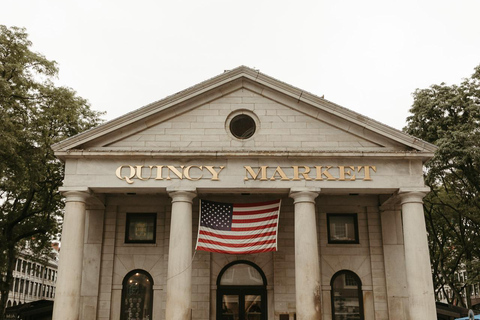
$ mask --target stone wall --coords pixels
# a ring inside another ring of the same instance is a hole
[[[287,150],[305,150],[305,148],[324,149],[330,150],[337,149],[379,150],[385,148],[370,141],[371,136],[360,137],[364,132],[352,134],[331,125],[333,118],[325,113],[325,122],[317,120],[318,109],[315,114],[304,114],[276,101],[266,98],[255,92],[245,89],[240,89],[216,100],[198,107],[186,113],[177,115],[165,122],[160,123],[120,141],[109,144],[108,147],[113,150],[127,150],[158,149],[181,150],[185,148],[192,150],[229,150],[235,147],[243,147],[252,150]],[[259,120],[257,131],[254,138],[243,141],[232,139],[225,127],[227,116],[237,110],[251,110]]]

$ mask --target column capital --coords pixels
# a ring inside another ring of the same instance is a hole
[[[61,191],[63,196],[65,197],[65,202],[79,202],[86,203],[88,198],[92,195],[89,191],[69,190],[65,190],[67,191]]]
[[[306,188],[291,188],[290,190],[289,197],[293,198],[294,200],[294,204],[304,202],[315,203],[315,199],[319,194],[321,189],[319,188],[308,188],[304,187]]]
[[[419,203],[423,204],[423,198],[430,192],[430,188],[426,187],[425,188],[421,188],[403,189],[404,188],[399,189],[398,194],[400,201],[401,205],[408,203]]]
[[[172,188],[167,188],[167,192],[168,194],[172,199],[172,203],[175,202],[185,202],[192,203],[197,194],[196,192],[196,188],[184,188],[170,187]]]

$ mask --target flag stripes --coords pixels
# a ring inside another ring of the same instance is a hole
[[[279,200],[258,203],[236,204],[223,203],[201,200],[200,203],[200,219],[198,236],[196,249],[213,252],[236,254],[247,254],[271,251],[276,251],[277,247],[277,239],[278,223],[281,201]]]

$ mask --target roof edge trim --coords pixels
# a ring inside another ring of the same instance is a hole
[[[310,93],[264,74],[257,70],[245,66],[241,66],[216,76],[191,87],[135,110],[112,120],[108,121],[101,125],[69,138],[55,144],[52,147],[54,151],[67,151],[128,125],[146,118],[169,107],[182,102],[227,83],[243,77],[249,79],[272,89],[278,91],[305,103],[312,105],[324,111],[345,119],[360,126],[412,148],[418,151],[430,153],[436,151],[437,147],[432,144],[409,135],[399,130],[384,124]]]

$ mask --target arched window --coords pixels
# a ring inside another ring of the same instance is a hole
[[[266,278],[262,270],[252,262],[239,260],[229,264],[222,269],[217,279],[217,319],[220,320],[246,319],[251,320],[267,320],[267,292],[266,287],[267,283]]]
[[[360,278],[353,272],[347,270],[343,270],[338,272],[332,277],[331,284],[332,315],[332,320],[364,320],[363,299]]]
[[[126,275],[123,281],[122,294],[122,299],[121,320],[135,320],[139,319],[146,320],[152,320],[153,288],[153,280],[149,273],[143,270],[133,270]]]
[[[12,305],[12,304],[11,300],[8,300],[7,305],[7,307],[11,307]]]

